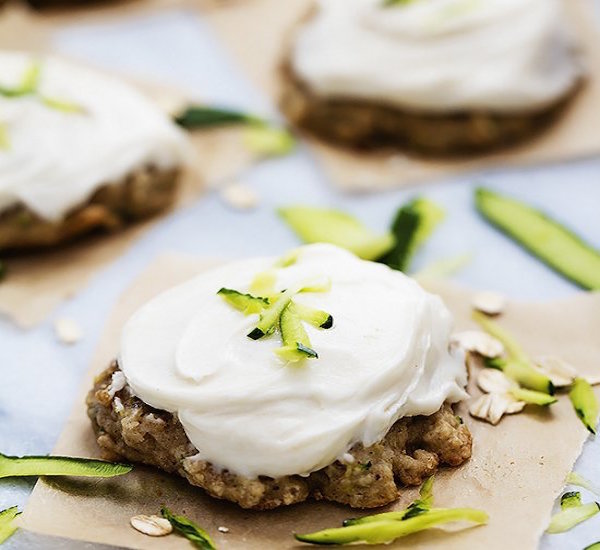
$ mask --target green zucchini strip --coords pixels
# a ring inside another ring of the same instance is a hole
[[[304,243],[329,243],[342,247],[367,260],[375,260],[391,249],[394,245],[394,238],[392,234],[377,235],[352,216],[340,211],[328,209],[299,206],[279,208],[278,214],[289,226]]]
[[[472,317],[480,326],[483,330],[498,340],[503,344],[508,356],[508,360],[501,359],[489,360],[485,361],[486,366],[502,370],[507,376],[526,388],[551,395],[555,394],[555,387],[551,380],[533,366],[528,356],[513,336],[494,321],[481,312],[474,310],[472,313]]]
[[[309,358],[318,358],[318,354],[313,350],[308,336],[302,324],[302,320],[294,303],[290,302],[280,315],[280,330],[284,346],[273,351],[282,359],[291,362],[295,362]]]
[[[469,508],[461,508],[457,509],[449,509],[431,510],[410,518],[399,521],[390,520],[358,524],[338,528],[328,529],[309,534],[295,535],[296,540],[314,544],[347,544],[361,542],[369,544],[377,544],[388,543],[398,538],[422,531],[441,524],[458,521],[466,521],[478,524],[486,524],[489,518],[485,512]]]
[[[564,493],[561,497],[560,504],[562,510],[570,508],[579,507],[583,505],[580,492],[572,491],[574,492],[568,492]]]
[[[588,480],[576,472],[572,472],[568,474],[566,479],[566,483],[584,488],[597,495],[600,496],[600,488],[595,486]]]
[[[328,277],[323,279],[317,279],[304,283],[304,287],[303,285],[298,292],[301,293],[314,292],[318,293],[327,292],[331,290],[332,283],[330,278]]]
[[[174,530],[186,538],[198,548],[202,550],[216,550],[216,545],[208,533],[201,527],[184,516],[173,514],[168,508],[164,507],[161,510],[162,516],[170,522]]]
[[[269,297],[275,295],[275,285],[277,278],[276,268],[286,268],[296,263],[300,253],[300,249],[293,249],[276,261],[272,269],[269,269],[256,275],[250,285],[250,292],[256,295]]]
[[[278,298],[266,309],[261,314],[257,325],[247,336],[252,339],[255,340],[259,339],[268,334],[271,334],[275,329],[282,313],[288,305],[293,297],[294,291],[293,289],[288,289],[280,294]]]
[[[283,268],[288,267],[295,264],[299,257],[300,253],[300,249],[295,248],[284,255],[275,263],[275,267]]]
[[[576,378],[573,383],[569,393],[569,397],[575,410],[577,415],[586,427],[592,434],[596,433],[595,427],[598,420],[599,408],[599,404],[592,387],[586,379],[582,378]]]
[[[405,510],[388,512],[344,520],[343,526],[346,526],[390,520],[398,521],[419,515],[432,509],[433,503],[433,486],[434,476],[432,475],[423,483],[420,489],[420,498],[415,500]]]
[[[259,313],[269,306],[269,300],[266,298],[259,297],[248,294],[241,293],[235,290],[226,288],[222,288],[216,293],[221,296],[231,305],[242,312],[246,315],[257,313]]]
[[[473,320],[478,323],[483,330],[501,342],[504,346],[509,358],[527,363],[530,362],[529,358],[523,349],[514,337],[508,332],[482,312],[475,310],[472,313]]]
[[[37,61],[35,61],[26,68],[21,78],[20,84],[16,87],[12,88],[0,87],[0,95],[6,97],[18,97],[35,93],[39,84],[39,79],[41,72],[41,64]]]
[[[41,64],[39,61],[35,61],[26,69],[22,77],[20,87],[19,87],[21,94],[30,94],[36,92],[38,88],[41,72]]]
[[[436,204],[426,198],[418,198],[413,200],[399,209],[392,224],[392,233],[395,239],[394,247],[376,261],[386,264],[395,270],[406,271],[415,252],[430,236],[444,217],[444,211]]]
[[[513,388],[508,392],[516,399],[529,404],[533,404],[541,406],[548,406],[557,402],[557,398],[545,392],[531,390],[520,388]]]
[[[198,105],[190,105],[174,117],[175,122],[181,126],[187,129],[208,128],[229,125],[242,124],[253,124],[262,122],[262,120],[256,117],[238,111]]]
[[[22,512],[17,511],[19,507],[16,506],[0,511],[0,545],[8,539],[18,529],[13,523],[14,519]]]
[[[254,295],[259,296],[272,297],[275,293],[275,285],[277,277],[274,270],[267,270],[256,275],[250,285],[250,292]]]
[[[502,196],[489,190],[480,188],[475,191],[475,203],[478,211],[491,223],[555,271],[582,287],[591,290],[600,289],[600,252],[571,231],[542,212],[514,199]]]
[[[289,154],[294,148],[296,144],[294,136],[286,128],[280,128],[265,124],[256,124],[245,127],[243,135],[243,142],[247,149],[253,153],[262,156],[283,156]]]
[[[64,113],[81,114],[85,113],[85,108],[82,106],[73,102],[68,101],[50,97],[41,97],[41,102],[46,106],[50,108]]]
[[[600,550],[600,541],[597,542],[592,544],[585,547],[583,550]]]
[[[0,150],[6,150],[10,149],[11,145],[10,140],[6,126],[4,124],[0,123]]]
[[[295,302],[293,302],[294,309],[298,316],[304,321],[317,328],[330,329],[333,325],[333,318],[329,313]]]
[[[133,466],[126,464],[114,463],[93,459],[55,456],[29,456],[21,457],[7,456],[0,453],[0,478],[9,477],[44,476],[63,476],[96,477],[107,478],[126,474],[132,470]]]
[[[473,258],[473,254],[468,253],[460,255],[442,259],[431,263],[412,275],[413,278],[420,279],[437,279],[449,277],[459,272],[471,262]]]
[[[561,511],[552,516],[551,520],[546,532],[550,534],[562,533],[569,530],[578,524],[596,515],[600,510],[600,504],[594,502],[582,505],[580,492],[570,492],[564,494],[561,499]]]
[[[381,5],[384,7],[391,7],[400,5],[404,5],[412,3],[415,0],[383,0]]]
[[[555,388],[550,379],[533,367],[530,363],[526,363],[518,360],[506,360],[501,358],[487,359],[483,360],[486,367],[495,368],[502,371],[505,375],[518,383],[518,384],[536,392],[541,392],[553,396],[555,392]],[[529,394],[528,398],[533,399],[535,395]]]

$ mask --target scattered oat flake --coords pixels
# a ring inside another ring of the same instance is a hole
[[[223,526],[219,526],[218,529],[219,532],[223,533],[227,533],[231,530],[228,528]]]
[[[552,356],[542,356],[536,358],[534,362],[538,370],[548,377],[556,387],[565,387],[571,385],[573,381],[577,376],[577,370],[570,364],[558,357]]]
[[[521,411],[525,407],[525,403],[514,399],[510,395],[497,393],[490,393],[482,395],[470,404],[469,409],[471,416],[487,421],[493,425],[497,424],[505,414],[513,414]]]
[[[475,294],[472,299],[472,304],[473,308],[487,315],[494,316],[501,314],[504,310],[506,306],[506,298],[502,295],[498,293],[489,291],[483,291]]]
[[[259,198],[256,192],[250,187],[244,184],[238,183],[228,185],[220,191],[221,197],[228,206],[240,210],[248,210],[256,208],[259,202]]]
[[[585,378],[588,382],[589,384],[593,386],[596,385],[600,385],[600,376],[596,375],[598,376],[585,376]]]
[[[471,330],[453,334],[450,341],[451,345],[456,345],[468,352],[473,352],[488,358],[493,358],[501,356],[504,351],[504,346],[500,341],[483,331]]]
[[[83,331],[77,322],[70,318],[58,318],[54,323],[54,328],[56,336],[62,343],[70,345],[77,343],[83,336]]]
[[[487,368],[480,371],[477,378],[477,384],[481,390],[487,393],[508,393],[512,387],[517,387],[516,383],[507,377],[504,373],[499,370]]]
[[[164,536],[170,534],[173,530],[171,523],[166,519],[162,517],[154,515],[149,516],[147,515],[139,515],[131,517],[130,522],[131,526],[140,533],[155,537]]]

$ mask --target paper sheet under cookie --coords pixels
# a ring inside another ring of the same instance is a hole
[[[8,269],[7,275],[0,284],[0,313],[24,328],[32,327],[43,321],[60,303],[84,288],[91,277],[120,256],[142,235],[169,212],[112,234],[83,239],[76,244],[58,247],[47,252],[36,252],[18,257],[5,258]],[[241,131],[235,127],[190,133],[190,139],[198,154],[197,172],[186,174],[177,206],[185,205],[198,198],[207,187],[217,187],[224,182],[230,181],[258,160],[242,143]],[[52,12],[48,15],[41,15],[18,6],[10,6],[0,11],[0,48],[46,51],[54,30],[66,24],[72,24],[82,19],[93,20],[99,17],[117,16],[133,9],[132,5],[126,4],[119,8],[86,12]],[[164,107],[186,103],[182,93],[165,86],[135,81],[135,85]],[[167,6],[163,2],[151,0],[134,4],[136,10],[156,10]],[[204,0],[207,9],[213,2]]]
[[[561,396],[559,402],[548,410],[527,409],[524,413],[504,418],[496,427],[471,419],[461,405],[459,411],[474,435],[473,459],[458,469],[441,469],[436,478],[434,492],[437,506],[470,506],[486,510],[491,516],[489,525],[450,533],[436,529],[395,542],[391,548],[462,550],[476,548],[534,550],[550,516],[553,504],[589,433],[576,417],[566,396]],[[244,511],[233,504],[212,499],[183,481],[149,468],[137,467],[132,474],[110,480],[39,480],[25,511],[22,523],[27,529],[42,533],[136,548],[152,549],[189,548],[189,543],[176,535],[154,540],[136,532],[129,525],[129,517],[140,513],[153,514],[164,504],[192,518],[209,530],[219,548],[253,550],[299,548],[290,534],[339,525],[341,520],[359,513],[343,506],[313,501],[269,512]],[[557,354],[572,362],[584,374],[597,374],[600,343],[597,338],[597,328],[600,324],[600,294],[581,294],[571,299],[545,304],[510,303],[499,322],[517,336],[530,354]],[[92,385],[93,377],[106,367],[117,351],[121,325],[139,305],[160,291],[185,280],[206,268],[206,262],[179,256],[159,258],[123,296],[110,319],[72,414],[55,449],[55,454],[99,456],[84,405],[84,396]],[[471,326],[468,292],[439,283],[436,288],[455,315],[458,329]],[[415,497],[416,489],[407,489],[394,507],[401,508]],[[218,526],[228,527],[229,533],[219,533]]]
[[[425,182],[450,174],[493,167],[540,164],[590,156],[600,153],[600,108],[600,34],[592,9],[592,3],[587,0],[564,0],[577,37],[582,43],[590,76],[588,83],[557,123],[534,139],[500,154],[482,156],[471,160],[428,160],[407,156],[399,152],[361,154],[330,146],[312,138],[310,143],[317,159],[335,185],[344,190],[353,191],[373,191]],[[279,64],[295,27],[309,12],[313,0],[249,0],[214,10],[207,10],[205,16],[252,80],[277,101],[279,86]]]

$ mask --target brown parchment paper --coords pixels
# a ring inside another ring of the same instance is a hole
[[[83,238],[76,243],[49,250],[5,258],[8,269],[7,275],[0,284],[0,312],[23,328],[29,328],[41,322],[63,301],[85,287],[91,277],[124,253],[136,240],[169,213],[165,213],[112,234]],[[0,49],[21,49],[34,52],[48,52],[53,32],[65,25],[119,16],[146,9],[152,11],[173,7],[172,3],[156,0],[146,2],[114,3],[104,7],[100,5],[89,11],[76,10],[38,13],[17,4],[11,4],[0,10]],[[197,154],[197,164],[184,177],[176,208],[189,204],[209,188],[214,188],[233,180],[259,159],[243,146],[241,130],[233,127],[194,132],[188,134]],[[182,92],[162,83],[151,83],[132,79],[127,75],[116,75],[129,81],[166,110],[173,110],[189,101],[202,101],[197,97],[188,97]],[[208,10],[213,2],[205,0],[202,5]],[[176,5],[185,5],[183,0]]]
[[[434,490],[437,506],[473,506],[487,511],[491,517],[489,525],[450,533],[434,530],[397,541],[392,548],[443,549],[534,549],[548,521],[555,498],[559,494],[588,434],[575,415],[566,395],[549,410],[531,410],[505,418],[496,427],[471,419],[462,404],[458,411],[472,430],[474,439],[473,458],[459,469],[443,469],[437,474]],[[183,481],[149,468],[137,467],[130,475],[110,480],[41,479],[35,488],[25,511],[22,523],[25,528],[46,534],[144,549],[189,548],[189,543],[176,535],[154,540],[129,528],[129,517],[140,513],[155,514],[163,504],[196,520],[213,535],[219,548],[262,550],[268,548],[295,548],[299,546],[291,536],[291,532],[306,532],[338,525],[343,518],[356,516],[358,512],[339,505],[311,502],[269,512],[244,511],[233,504],[212,499]],[[600,294],[582,294],[568,300],[543,304],[510,303],[500,322],[515,334],[530,354],[557,354],[572,362],[585,374],[597,373],[600,344],[595,333],[600,323]],[[118,338],[122,324],[139,305],[163,289],[187,279],[207,267],[206,262],[180,256],[160,257],[123,296],[113,312],[75,406],[55,449],[56,454],[100,456],[85,412],[84,399],[95,375],[105,368],[118,349]],[[469,292],[438,283],[434,289],[442,295],[455,316],[458,329],[470,326]],[[395,507],[403,507],[415,497],[416,489],[406,489]],[[231,529],[226,535],[217,530],[219,525]]]
[[[428,160],[405,155],[400,152],[358,153],[331,146],[320,140],[307,138],[317,159],[331,179],[340,189],[351,191],[372,191],[424,182],[449,174],[476,170],[488,167],[539,164],[589,156],[600,153],[600,111],[597,107],[600,103],[600,36],[591,3],[587,0],[564,0],[574,29],[582,44],[590,74],[589,82],[557,123],[533,140],[498,154],[482,156],[468,160]],[[295,27],[308,13],[313,0],[250,0],[206,12],[205,17],[214,27],[219,35],[251,79],[276,101],[279,94],[279,64]]]

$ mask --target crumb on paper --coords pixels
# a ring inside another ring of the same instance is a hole
[[[219,526],[218,529],[219,532],[223,533],[227,533],[231,530],[230,529],[224,526]]]
[[[78,342],[83,336],[83,332],[79,324],[74,319],[64,317],[57,319],[54,323],[54,327],[55,333],[59,341],[68,345],[72,345]]]
[[[229,206],[238,210],[248,210],[255,209],[259,203],[259,198],[257,193],[252,188],[245,184],[241,183],[233,183],[225,187],[220,191],[220,195],[223,201]]]
[[[451,346],[457,346],[467,352],[474,352],[481,356],[488,358],[495,358],[501,356],[504,352],[504,345],[497,339],[485,332],[474,330],[462,331],[451,336],[450,343]]]

